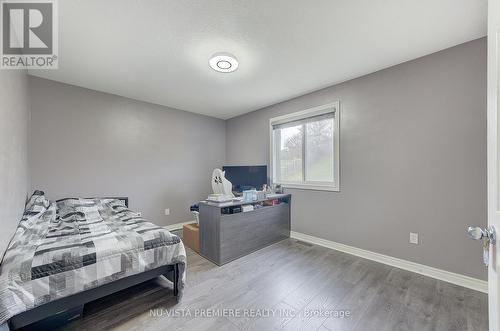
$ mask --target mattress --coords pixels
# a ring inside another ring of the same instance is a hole
[[[64,199],[56,202],[48,200],[41,191],[36,191],[27,203],[25,211],[14,236],[7,249],[0,268],[0,326],[15,315],[51,301],[165,265],[178,264],[181,275],[178,286],[180,297],[184,288],[186,255],[183,244],[179,237],[171,233],[164,228],[153,224],[127,208],[122,201],[115,199]]]

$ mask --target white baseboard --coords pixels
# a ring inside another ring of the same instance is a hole
[[[434,278],[440,280],[471,289],[486,293],[488,292],[488,282],[486,281],[459,274],[401,259],[381,254],[339,243],[305,234],[299,232],[291,231],[291,237],[295,239],[333,249],[388,265]]]
[[[185,222],[179,223],[177,223],[165,226],[165,228],[169,231],[182,230],[183,226],[187,224],[196,223],[196,221],[194,220]]]

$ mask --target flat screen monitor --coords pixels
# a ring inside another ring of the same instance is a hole
[[[225,177],[232,183],[233,187],[233,191],[240,192],[245,190],[254,189],[261,190],[263,185],[267,183],[267,165],[262,165],[260,166],[224,166],[222,171],[225,171]]]

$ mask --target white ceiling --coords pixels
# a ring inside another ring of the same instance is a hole
[[[32,70],[33,75],[132,98],[225,119],[254,110],[337,83],[484,36],[486,32],[487,0],[233,0],[106,0],[59,0],[59,70]],[[208,66],[209,57],[216,52],[229,52],[236,56],[241,64],[234,73],[217,73]]]

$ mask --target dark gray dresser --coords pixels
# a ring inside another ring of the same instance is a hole
[[[274,243],[290,237],[290,218],[291,194],[277,194],[265,199],[251,202],[233,202],[221,204],[206,202],[200,202],[199,209],[199,226],[200,254],[219,266]],[[267,204],[273,200],[278,200],[280,204],[263,206],[251,211],[228,214],[223,213],[246,204],[257,205]]]

